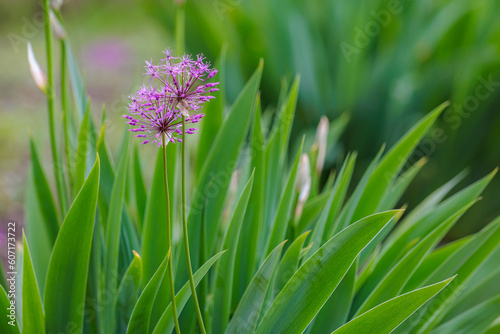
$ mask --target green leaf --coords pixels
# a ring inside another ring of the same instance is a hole
[[[311,236],[310,243],[312,246],[310,254],[314,252],[323,245],[324,241],[328,240],[327,236],[333,227],[335,219],[339,214],[346,195],[347,191],[352,175],[356,158],[356,153],[346,158],[337,178],[330,196],[323,212],[318,221],[315,225]]]
[[[196,171],[196,179],[198,179],[204,163],[213,144],[213,138],[215,138],[223,122],[224,117],[225,97],[225,93],[226,89],[225,84],[225,75],[227,47],[223,47],[221,51],[218,63],[215,67],[218,68],[217,79],[219,82],[219,91],[214,94],[216,99],[205,106],[203,112],[209,116],[203,120],[200,132],[195,173]]]
[[[167,254],[154,274],[145,287],[135,305],[128,325],[126,333],[129,334],[135,333],[140,334],[145,334],[149,333],[149,321],[154,302],[164,276],[170,256],[170,250]]]
[[[383,199],[379,205],[376,211],[382,211],[392,209],[396,205],[407,188],[421,169],[427,162],[429,158],[425,157],[419,160],[409,168],[403,174],[398,177],[393,186],[389,187],[384,195]]]
[[[276,125],[275,125],[278,129],[280,136],[280,149],[281,159],[282,161],[285,157],[289,143],[291,128],[293,123],[297,101],[300,83],[300,75],[296,75],[295,79],[285,100],[283,104],[282,110],[278,113],[277,118]]]
[[[105,228],[105,249],[104,268],[103,272],[104,276],[104,287],[105,291],[113,291],[119,285],[119,277],[118,264],[120,244],[120,235],[125,189],[125,184],[127,175],[128,157],[128,151],[126,148],[118,166],[118,170],[114,182],[112,190],[107,221]],[[116,311],[116,300],[118,296],[114,295],[111,301],[105,305],[103,315],[105,319],[113,319]],[[105,331],[113,334],[114,330],[114,321],[105,321],[106,326]]]
[[[133,308],[137,301],[139,295],[142,279],[142,260],[138,253],[134,251],[133,254],[133,259],[126,271],[119,285],[118,290],[117,308],[118,314],[117,332],[121,333],[125,331],[129,320],[133,311]]]
[[[166,201],[163,175],[164,171],[162,150],[158,149],[155,167],[151,182],[151,186],[147,201],[145,217],[142,232],[142,238],[141,243],[142,247],[143,277],[143,281],[149,281],[160,264],[161,259],[165,257],[168,251],[167,245],[166,212]],[[166,308],[170,301],[170,292],[169,275],[166,275],[161,283],[158,295],[155,302],[151,316],[151,325],[158,321],[162,311]],[[175,155],[175,145],[167,145],[167,163],[169,182],[169,194],[172,195],[174,184],[170,182],[170,171],[174,171],[175,161],[170,159],[169,152]],[[170,196],[171,202],[171,207],[174,207],[174,198]],[[177,257],[181,254],[176,254]]]
[[[430,113],[405,134],[383,158],[371,176],[360,199],[352,219],[354,221],[373,213],[378,207],[382,197],[392,183],[394,179],[405,163],[411,153],[430,128],[441,113],[450,103],[446,102],[439,106]]]
[[[98,201],[99,210],[99,214],[104,225],[108,219],[110,200],[111,202],[111,195],[114,182],[115,174],[108,151],[106,146],[105,137],[105,125],[103,125],[100,131],[97,142],[97,152],[100,158],[100,183]]]
[[[440,266],[444,261],[470,240],[471,236],[469,236],[449,243],[435,250],[424,259],[410,279],[407,283],[402,291],[407,292],[411,291],[423,285],[424,280],[428,278],[434,270]]]
[[[454,279],[451,278],[444,281],[410,292],[387,301],[368,311],[355,318],[335,331],[334,334],[356,334],[360,333],[381,334],[389,333],[397,327],[414,312],[445,287]]]
[[[292,276],[295,272],[299,263],[300,254],[304,243],[307,237],[311,231],[306,231],[297,238],[289,247],[286,251],[280,263],[274,282],[274,290],[277,292],[281,291],[282,289]]]
[[[383,145],[369,165],[348,201],[344,206],[340,214],[335,221],[333,225],[330,229],[329,234],[327,234],[327,240],[333,236],[338,232],[348,226],[351,222],[357,206],[361,197],[365,190],[367,184],[373,173],[376,169],[378,165],[383,152],[385,148],[385,145]]]
[[[11,314],[11,309],[16,307],[11,305],[11,301],[16,299],[13,295],[10,300],[8,296],[2,285],[0,288],[0,315],[2,319],[0,322],[0,332],[3,334],[19,334],[20,332],[17,321],[17,314]]]
[[[52,248],[52,244],[43,218],[42,217],[40,205],[36,192],[34,178],[31,170],[28,177],[28,185],[26,190],[25,209],[25,226],[26,236],[31,248],[31,253],[36,277],[40,287],[44,287],[45,285],[46,274]],[[7,285],[4,278],[0,277],[0,282],[5,289]]]
[[[358,259],[351,267],[328,300],[316,316],[312,324],[310,333],[325,332],[330,332],[342,326],[346,321],[350,310],[355,288],[356,276]]]
[[[302,214],[298,222],[294,222],[294,228],[297,233],[301,233],[314,224],[317,219],[327,203],[333,188],[326,190],[319,194],[313,197],[310,197],[306,202],[304,206]]]
[[[271,280],[272,275],[274,271],[282,249],[285,243],[285,240],[273,250],[264,261],[251,281],[239,303],[229,323],[225,333],[228,334],[241,334],[254,333],[257,323],[263,312],[263,305]]]
[[[213,249],[221,214],[232,173],[236,165],[237,158],[251,122],[254,102],[261,78],[263,65],[262,61],[234,103],[228,116],[218,132],[214,142],[200,173],[199,181],[194,191],[188,219],[189,235],[192,240],[200,240],[200,227],[202,208],[206,201],[207,243],[207,248],[209,252]],[[192,261],[194,269],[198,267],[199,243],[191,243],[191,250]],[[176,276],[178,282],[187,280],[187,267],[183,264],[178,267]],[[181,251],[180,258],[185,258],[184,250]],[[224,152],[223,156],[219,152]]]
[[[153,334],[171,333],[174,327],[173,313],[171,307],[170,303],[163,313],[160,319],[157,323],[153,331]],[[195,286],[197,286],[212,266],[221,256],[225,251],[223,251],[218,253],[211,258],[198,269],[193,275]],[[175,297],[178,315],[181,313],[188,300],[191,295],[191,291],[190,289],[189,282],[186,282],[182,288],[178,292]]]
[[[500,280],[500,268],[493,269],[485,263],[481,267],[473,276],[478,276],[480,273],[481,280],[474,284],[470,284],[473,280],[471,276],[471,281],[467,286],[464,292],[460,294],[459,298],[455,301],[450,309],[446,314],[441,323],[447,322],[463,313],[487,300],[493,296],[500,294],[500,287],[498,283]],[[484,275],[479,271],[482,269],[488,270],[488,274]],[[490,260],[495,260],[495,265],[499,258],[492,255]],[[497,248],[497,253],[500,249],[500,248]]]
[[[261,233],[263,226],[263,200],[265,191],[264,186],[265,177],[264,164],[264,150],[263,152],[264,139],[262,133],[260,99],[257,95],[256,110],[253,124],[251,140],[251,156],[250,167],[254,169],[254,179],[251,193],[239,239],[237,256],[239,260],[236,262],[235,281],[236,286],[233,292],[233,300],[235,306],[239,301],[257,268],[257,259],[260,259],[261,245],[265,241]]]
[[[408,280],[412,275],[423,259],[438,243],[458,220],[477,200],[470,203],[450,218],[442,223],[423,239],[397,263],[381,281],[365,300],[355,299],[354,305],[352,311],[356,311],[354,316],[367,311],[377,305],[385,301],[398,295],[401,291]]]
[[[23,265],[22,288],[22,326],[24,334],[35,334],[39,333],[40,329],[45,328],[45,322],[42,303],[36,278],[26,238],[23,230]],[[3,321],[7,321],[4,318]]]
[[[87,146],[90,139],[90,109],[88,108],[85,114],[79,130],[78,137],[78,141],[76,153],[75,170],[75,187],[74,191],[78,192],[82,186],[84,182],[85,178],[86,165],[87,151]]]
[[[295,191],[295,183],[297,175],[298,166],[302,152],[304,140],[304,137],[296,156],[294,164],[290,172],[287,184],[282,193],[277,212],[276,213],[270,236],[267,242],[267,247],[266,256],[279,244],[285,239],[285,237],[291,213]]]
[[[216,268],[214,292],[214,309],[217,311],[213,313],[212,320],[213,327],[212,329],[214,333],[223,333],[227,326],[230,316],[233,285],[233,276],[236,256],[241,227],[252,188],[253,180],[253,172],[240,197],[237,205],[233,213],[226,235],[225,235],[222,248],[228,250],[228,254],[223,258],[219,262]]]
[[[444,316],[446,311],[450,308],[450,304],[456,299],[459,291],[465,286],[472,275],[500,244],[500,216],[480,231],[477,236],[459,250],[442,265],[429,280],[431,282],[441,277],[446,273],[450,271],[456,272],[457,276],[456,281],[452,285],[448,287],[440,294],[441,298],[437,298],[427,305],[418,318],[421,319],[415,329],[416,333],[427,333],[437,325]],[[454,260],[460,257],[466,260],[457,268]]]
[[[146,212],[142,233],[142,256],[144,280],[149,281],[160,264],[160,260],[164,258],[168,250],[166,241],[167,239],[166,220],[165,195],[163,175],[163,160],[161,150],[158,150],[156,162],[151,183],[150,191],[147,199]],[[171,166],[168,160],[166,165]]]
[[[368,295],[403,254],[401,254],[402,250],[409,251],[409,249],[405,250],[405,246],[412,242],[413,240],[424,237],[437,226],[441,223],[446,220],[469,203],[478,197],[490,181],[494,174],[490,173],[489,175],[457,193],[443,202],[432,210],[427,211],[425,215],[402,228],[393,232],[390,239],[385,244],[378,261],[372,273],[360,291],[360,297]],[[441,280],[454,274],[454,272],[451,272],[447,275],[441,276]]]
[[[54,200],[46,177],[41,165],[34,143],[33,138],[30,138],[30,146],[32,162],[32,173],[39,206],[44,222],[47,233],[50,239],[51,247],[56,240],[59,230],[59,216],[58,216]]]
[[[147,197],[146,188],[142,174],[141,164],[137,145],[134,145],[133,167],[134,185],[134,193],[136,205],[137,213],[137,218],[138,226],[142,229],[144,217],[146,209],[146,201]]]
[[[84,303],[90,253],[95,219],[99,181],[99,158],[97,158],[92,170],[70,208],[62,225],[58,236],[53,248],[48,270],[44,296],[44,307],[46,314],[46,328],[49,333],[67,332],[69,327],[74,332],[81,332],[83,323],[83,314],[81,308]]]
[[[434,329],[431,333],[434,334],[458,334],[481,333],[488,329],[495,319],[499,316],[500,304],[500,295],[496,296],[476,306]]]
[[[76,107],[80,119],[85,116],[83,115],[87,109],[87,99],[85,89],[85,85],[82,78],[75,59],[70,45],[67,39],[64,39],[64,46],[66,50],[66,55],[67,55],[70,78],[73,90],[73,94],[75,98],[76,102]]]
[[[302,333],[328,299],[361,251],[379,232],[387,223],[401,211],[388,211],[367,217],[346,228],[333,237],[302,265],[292,277],[277,297],[257,329],[257,333]]]

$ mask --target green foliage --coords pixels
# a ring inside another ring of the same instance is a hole
[[[409,162],[412,153],[444,111],[446,103],[439,106],[420,121],[385,154],[383,146],[356,184],[356,153],[338,157],[338,172],[319,184],[315,168],[316,149],[305,137],[293,135],[292,126],[299,93],[299,79],[283,84],[277,114],[262,113],[258,90],[263,72],[262,61],[233,104],[225,110],[225,101],[210,103],[200,136],[188,138],[199,142],[187,147],[189,156],[199,158],[188,167],[189,234],[193,261],[194,280],[207,327],[212,333],[367,333],[384,334],[392,331],[413,333],[492,332],[499,327],[494,322],[498,315],[498,288],[494,283],[499,274],[494,261],[498,257],[500,241],[500,217],[475,235],[439,247],[448,231],[479,198],[495,172],[452,195],[448,195],[464,176],[459,175],[441,187],[407,213],[396,207],[404,191],[424,166],[424,159],[411,166]],[[191,296],[181,238],[177,233],[179,213],[172,210],[174,242],[171,250],[167,249],[161,150],[152,145],[142,147],[143,153],[125,137],[118,154],[110,153],[106,145],[106,127],[102,126],[96,141],[94,118],[74,59],[70,57],[69,65],[78,117],[71,118],[74,130],[79,128],[75,171],[64,175],[73,180],[74,192],[69,194],[70,205],[59,228],[57,204],[51,195],[54,187],[44,175],[42,163],[32,142],[32,169],[27,208],[30,219],[24,246],[22,301],[22,332],[53,333],[171,333],[174,327],[167,264],[172,253],[176,292],[175,298],[183,333],[196,333],[196,320],[188,302]],[[179,203],[177,149],[173,144],[168,146],[167,161],[172,203]],[[311,157],[310,179],[313,187],[300,213],[297,209],[300,182],[304,182],[304,167],[299,163],[302,153]],[[0,292],[1,315],[5,319],[10,301],[4,288]],[[341,116],[332,126],[338,133],[345,129],[346,116]],[[18,333],[20,328],[1,322],[1,333]],[[36,260],[33,249],[51,254],[45,266],[42,255]],[[327,141],[328,150],[336,145],[337,132]],[[38,285],[47,272],[44,294],[39,293]],[[54,242],[31,242],[38,234]],[[140,160],[149,153],[157,159]],[[92,169],[87,168],[89,161],[96,161]],[[223,52],[220,67],[225,68]]]

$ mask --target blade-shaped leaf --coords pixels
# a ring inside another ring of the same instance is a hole
[[[26,238],[23,231],[23,265],[22,288],[22,316],[22,326],[24,334],[38,334],[40,329],[45,328],[45,322],[42,304],[39,289],[35,275],[31,257]]]
[[[360,333],[381,334],[390,333],[415,311],[445,287],[446,287],[453,278],[410,292],[387,301],[368,311],[355,318],[335,331],[334,334],[356,334]]]
[[[299,263],[299,259],[302,248],[306,239],[310,232],[311,231],[306,231],[297,238],[289,247],[286,251],[281,260],[274,281],[274,290],[279,293],[295,272]]]
[[[166,270],[170,256],[170,250],[167,254],[154,274],[145,287],[135,305],[126,331],[127,334],[135,333],[140,334],[145,334],[149,333],[149,321],[153,304],[166,271]]]
[[[380,231],[387,223],[401,211],[388,211],[367,217],[346,228],[333,237],[302,265],[292,277],[277,297],[257,329],[257,333],[301,333],[313,319],[335,289],[361,251]],[[286,317],[287,321],[277,321]]]
[[[174,327],[173,313],[171,307],[170,303],[163,313],[160,319],[156,325],[153,331],[154,334],[171,333]],[[197,286],[212,266],[221,256],[226,251],[223,251],[218,253],[211,258],[198,269],[193,275],[194,279],[195,286]],[[177,310],[179,314],[181,313],[188,300],[191,295],[191,291],[190,289],[189,282],[186,282],[176,295],[176,302]]]
[[[120,244],[120,235],[125,189],[125,185],[127,173],[128,159],[128,151],[126,148],[118,166],[117,174],[115,178],[112,190],[107,221],[105,228],[105,250],[106,248],[104,263],[104,287],[106,291],[114,291],[119,283],[118,264]],[[104,319],[113,319],[116,311],[116,303],[117,295],[113,295],[112,300],[104,306]],[[106,332],[114,332],[114,321],[106,321],[103,323],[107,324]]]
[[[493,322],[499,315],[500,311],[500,295],[492,298],[461,314],[431,331],[432,334],[458,334],[479,333],[483,333]]]
[[[381,281],[377,286],[365,300],[355,300],[353,311],[356,311],[354,316],[367,311],[377,305],[385,301],[398,295],[408,280],[427,254],[431,251],[465,212],[478,201],[474,200],[454,215],[437,227],[421,241],[399,261]]]
[[[83,323],[83,314],[80,309],[84,304],[91,245],[94,227],[99,183],[99,158],[97,158],[92,170],[69,210],[65,218],[54,246],[48,270],[44,296],[44,307],[46,314],[46,328],[49,333],[65,332],[70,325],[75,331],[81,331]]]
[[[127,325],[133,311],[133,308],[137,301],[139,295],[141,282],[142,282],[142,261],[138,253],[134,251],[133,253],[134,257],[123,277],[118,288],[118,296],[117,305],[118,315],[117,332],[121,333],[126,331]]]
[[[280,254],[285,242],[283,242],[275,248],[264,261],[251,281],[235,311],[233,316],[230,321],[226,330],[226,334],[239,334],[254,333],[257,323],[262,313],[263,303],[271,281],[271,277],[277,264]]]
[[[427,132],[441,113],[450,103],[446,102],[439,106],[430,113],[405,134],[383,158],[370,178],[359,201],[358,205],[352,219],[354,221],[373,213],[377,208],[383,196],[387,189],[392,183],[394,179],[405,163],[407,159],[423,137]]]
[[[267,247],[266,256],[279,244],[285,239],[285,237],[292,208],[295,191],[295,184],[299,162],[303,147],[304,139],[303,139],[296,156],[294,164],[290,172],[287,184],[282,193],[277,212],[276,213],[271,233],[267,242]]]
[[[253,183],[253,174],[252,174],[241,195],[234,211],[226,234],[223,243],[223,249],[227,251],[227,255],[219,261],[216,267],[214,294],[214,308],[216,311],[212,315],[213,333],[223,333],[227,326],[229,319],[231,308],[234,266],[241,227],[246,210]]]
[[[40,210],[44,220],[45,228],[50,239],[51,245],[55,242],[59,229],[59,219],[52,194],[44,172],[41,166],[35,146],[33,139],[31,137],[30,142],[30,146],[32,162],[32,174]]]
[[[18,324],[16,318],[15,310],[15,306],[12,306],[11,301],[13,299],[9,299],[7,294],[3,287],[4,286],[0,286],[0,316],[2,317],[2,321],[0,321],[0,332],[3,334],[19,334],[20,332]]]

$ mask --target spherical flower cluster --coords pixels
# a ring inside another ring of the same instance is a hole
[[[162,137],[165,133],[166,143],[170,142],[181,141],[177,136],[182,134],[182,123],[181,116],[185,117],[185,124],[191,124],[199,122],[205,114],[198,113],[204,103],[215,97],[207,95],[217,90],[218,82],[206,82],[217,74],[217,70],[210,67],[210,63],[206,62],[202,54],[198,55],[195,61],[189,54],[182,57],[172,57],[171,52],[168,48],[164,53],[166,57],[159,64],[154,65],[152,61],[146,61],[146,75],[150,77],[150,81],[147,85],[143,85],[139,90],[130,96],[131,102],[128,107],[130,115],[122,115],[128,120],[126,123],[136,127],[128,131],[141,132],[134,137],[145,138],[142,144],[153,143],[162,144]],[[195,132],[197,128],[185,128],[185,134],[191,134]]]

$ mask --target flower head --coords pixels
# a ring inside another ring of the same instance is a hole
[[[139,132],[135,137],[144,138],[143,144],[150,143],[157,143],[159,147],[162,143],[161,139],[165,133],[166,142],[183,141],[177,137],[182,134],[182,121],[181,116],[185,118],[186,125],[199,122],[205,114],[198,113],[204,103],[215,97],[206,94],[218,90],[215,86],[219,83],[211,83],[205,82],[218,72],[214,69],[210,69],[210,63],[205,63],[203,55],[198,55],[196,60],[191,59],[191,56],[173,57],[169,49],[164,51],[165,57],[160,64],[155,64],[151,61],[146,61],[146,74],[151,80],[147,85],[143,85],[139,90],[130,96],[131,102],[128,107],[130,115],[122,115],[128,120],[126,123],[136,127],[128,131]],[[185,134],[191,134],[195,132],[197,128],[185,128]]]
[[[150,76],[152,83],[159,83],[161,87],[160,91],[163,95],[165,99],[170,100],[180,111],[185,116],[189,116],[190,112],[195,112],[202,108],[202,104],[215,97],[207,94],[217,91],[218,82],[207,82],[207,80],[212,78],[217,74],[217,70],[210,67],[210,62],[205,62],[205,58],[202,53],[196,56],[196,60],[192,59],[190,55],[185,55],[181,57],[173,57],[169,48],[163,52],[165,56],[160,63],[155,65],[152,61],[146,61],[146,75]]]

